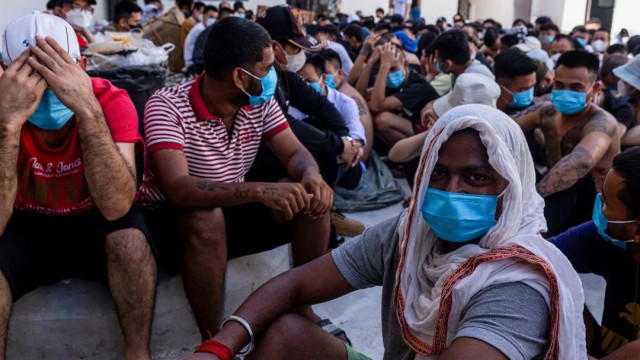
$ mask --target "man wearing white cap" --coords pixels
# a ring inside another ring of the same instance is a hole
[[[636,55],[630,63],[618,67],[613,70],[613,74],[620,79],[618,83],[618,91],[621,96],[626,96],[630,97],[630,101],[635,108],[635,122],[631,126],[635,126],[630,128],[622,139],[622,146],[631,146],[640,145],[640,127],[636,126],[640,123],[640,55]]]
[[[460,75],[452,91],[442,97],[428,103],[421,113],[422,126],[427,130],[418,134],[399,141],[390,149],[388,157],[394,162],[405,163],[415,160],[419,157],[427,134],[438,118],[451,109],[458,106],[468,104],[484,104],[495,108],[501,93],[500,87],[494,82],[489,80],[483,75],[472,73],[467,74],[465,73]],[[413,184],[413,180],[415,173],[415,166],[405,166],[406,177],[410,184]]]
[[[34,289],[70,277],[81,277],[108,281],[125,337],[127,359],[150,359],[149,341],[156,280],[156,267],[149,236],[141,211],[132,205],[136,192],[134,148],[142,142],[138,130],[136,111],[126,92],[113,86],[106,80],[89,77],[85,72],[86,59],[80,59],[80,50],[72,27],[62,19],[51,15],[35,13],[20,18],[8,25],[3,34],[3,54],[7,68],[0,76],[0,85],[3,93],[0,102],[0,358],[4,358],[7,328],[13,302]]]

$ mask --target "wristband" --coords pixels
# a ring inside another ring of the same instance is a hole
[[[203,342],[200,347],[197,348],[195,352],[207,352],[212,354],[216,356],[222,360],[233,360],[233,353],[231,349],[225,344],[215,340],[210,339]]]
[[[237,355],[246,355],[250,353],[254,348],[254,341],[255,341],[253,332],[251,328],[247,322],[243,319],[237,316],[232,315],[222,322],[221,329],[227,322],[232,321],[236,322],[243,326],[247,332],[250,338],[250,342],[247,347],[243,350],[238,352]]]

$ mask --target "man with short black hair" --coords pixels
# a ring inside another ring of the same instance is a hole
[[[540,26],[540,35],[545,37],[548,39],[549,43],[552,43],[557,35],[560,33],[558,26],[551,22],[549,22],[541,25]]]
[[[590,45],[593,49],[595,53],[602,54],[606,51],[609,46],[610,42],[610,32],[606,29],[602,28],[597,30],[593,33]]]
[[[450,73],[457,76],[463,73],[477,73],[486,76],[492,80],[495,79],[494,74],[483,64],[477,60],[471,58],[471,53],[468,41],[468,36],[464,31],[455,29],[446,32],[440,35],[433,44],[438,70],[445,73]]]
[[[628,54],[626,46],[622,44],[614,44],[610,46],[609,46],[606,51],[603,57],[603,60],[606,60],[608,57],[613,56],[622,56],[626,58]]]
[[[398,141],[415,134],[420,124],[420,111],[428,102],[439,97],[438,94],[422,75],[410,69],[401,49],[391,43],[385,43],[380,51],[380,63],[378,72],[368,101],[368,105],[374,115],[374,126],[378,135],[391,147]]]
[[[375,14],[375,15],[378,20],[378,21],[382,21],[384,17],[385,14],[384,9],[380,8],[377,8]]]
[[[569,51],[581,49],[580,46],[575,39],[567,35],[563,34],[557,34],[551,44],[550,53],[550,58],[556,63],[562,54]]]
[[[555,235],[588,219],[593,203],[593,197],[597,191],[601,190],[606,175],[610,169],[613,158],[620,150],[617,122],[613,116],[594,104],[594,99],[602,86],[597,80],[599,62],[596,56],[582,51],[570,51],[563,54],[558,61],[556,68],[551,103],[541,103],[528,109],[516,121],[525,132],[538,128],[543,132],[547,168],[536,188],[545,200],[546,204],[544,209],[548,227],[547,235]]]
[[[543,30],[541,29],[542,25],[549,23],[552,23],[552,21],[550,17],[546,16],[541,16],[537,18],[536,17],[534,29],[538,31],[539,31]]]
[[[612,169],[608,173],[602,191],[597,196],[593,209],[592,220],[548,240],[560,249],[579,273],[591,273],[603,276],[606,282],[602,319],[599,325],[589,311],[585,309],[585,323],[587,330],[587,349],[592,358],[613,359],[635,359],[640,351],[640,343],[637,332],[640,321],[638,314],[640,307],[637,290],[640,283],[639,269],[640,257],[640,172],[640,147],[635,147],[622,152],[613,159]]]
[[[501,94],[497,102],[497,108],[508,115],[512,115],[528,107],[533,103],[534,93],[534,88],[536,84],[536,73],[537,67],[533,60],[524,53],[517,49],[511,48],[500,53],[495,59],[496,82],[500,85],[501,90]]]
[[[570,36],[574,38],[582,49],[584,49],[592,53],[593,49],[589,45],[591,37],[591,33],[583,26],[575,26],[570,35]]]
[[[127,32],[133,29],[141,29],[142,27],[141,23],[142,17],[142,9],[135,2],[128,0],[122,0],[114,7],[114,17],[113,22],[109,26],[105,27],[103,31]]]
[[[362,47],[364,40],[364,33],[361,26],[354,24],[349,24],[343,31],[343,35],[345,39],[350,45],[350,52],[352,55],[351,60],[355,61],[356,56],[360,51]]]
[[[613,70],[618,67],[626,64],[628,60],[626,56],[618,55],[610,56],[603,60],[601,67],[599,71],[599,76],[605,87],[607,89],[613,94],[611,95],[617,96],[618,92],[618,84],[620,79],[613,73]]]
[[[207,339],[220,328],[226,264],[227,259],[270,249],[291,241],[294,267],[310,261],[326,252],[329,235],[329,211],[334,194],[321,177],[316,162],[292,132],[274,96],[278,82],[271,37],[259,24],[232,16],[212,26],[204,51],[205,72],[192,81],[156,92],[147,103],[145,114],[146,151],[147,161],[139,202],[148,208],[149,225],[170,264],[181,266],[186,293],[203,339]],[[251,167],[261,143],[266,143],[287,169],[289,178],[268,182],[244,182],[245,176]],[[313,321],[320,320],[308,307],[300,311]]]
[[[194,2],[191,7],[191,16],[183,21],[181,25],[181,30],[180,39],[183,49],[185,46],[186,38],[191,31],[195,25],[203,21],[203,14],[205,10],[205,4],[201,2]],[[186,50],[184,54],[186,57]]]

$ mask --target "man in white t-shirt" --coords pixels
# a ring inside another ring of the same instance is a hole
[[[215,18],[216,12],[216,8],[213,6],[205,6],[201,21],[196,24],[189,32],[185,40],[183,56],[184,55],[185,67],[189,68],[193,63],[193,54],[197,38],[207,27],[213,25],[217,19]]]
[[[393,3],[393,10],[394,14],[397,14],[402,15],[406,20],[409,16],[410,10],[412,4],[412,0],[394,0]]]

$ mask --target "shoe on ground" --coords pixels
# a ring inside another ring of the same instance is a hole
[[[365,226],[361,223],[355,220],[347,218],[343,214],[339,212],[335,208],[330,211],[331,222],[335,228],[338,235],[345,236],[356,236],[360,234],[365,231]]]

